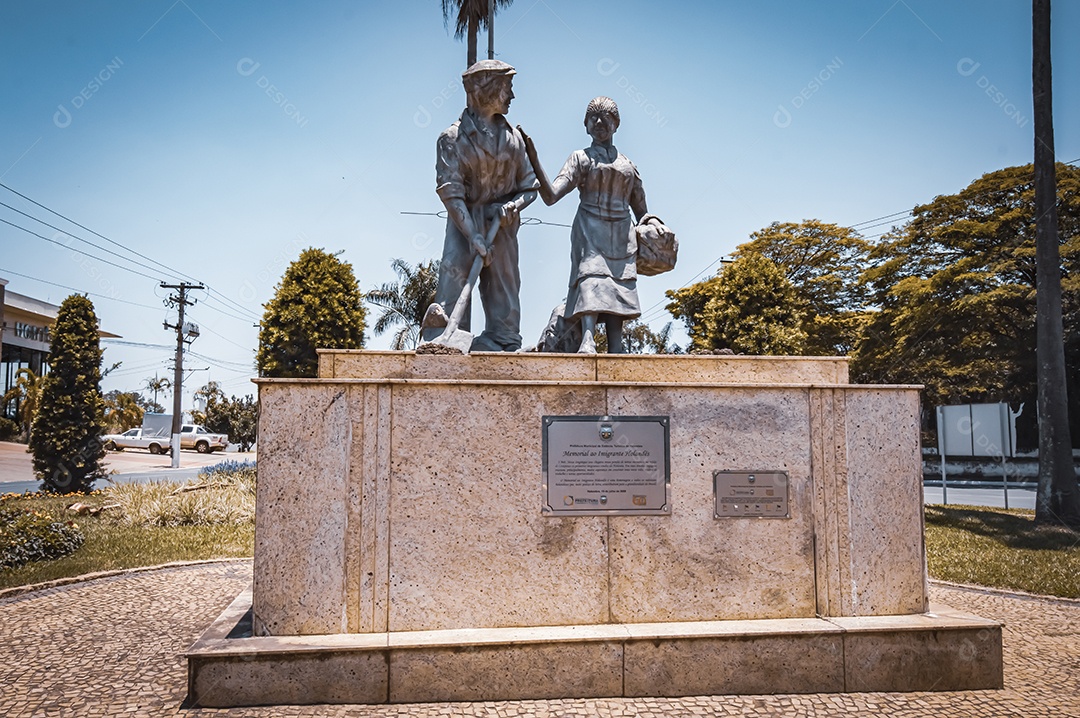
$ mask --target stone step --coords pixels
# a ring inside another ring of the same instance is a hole
[[[1002,687],[1001,624],[936,604],[925,614],[863,617],[803,618],[470,629],[294,636],[250,636],[251,591],[243,592],[188,651],[190,705],[202,707],[328,703],[397,703],[615,697],[994,689]]]

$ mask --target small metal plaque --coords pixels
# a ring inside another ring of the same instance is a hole
[[[714,514],[715,518],[741,518],[748,517],[771,518],[790,518],[789,505],[789,482],[788,473],[781,471],[718,471],[713,474],[715,503]]]
[[[668,498],[670,485],[669,416],[543,416],[543,484],[542,513],[553,516],[585,515],[668,515],[671,511]]]

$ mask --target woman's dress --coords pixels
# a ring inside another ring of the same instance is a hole
[[[634,164],[614,148],[606,148],[595,144],[588,148],[576,151],[570,156],[553,184],[567,183],[579,189],[580,203],[571,231],[571,273],[565,311],[566,319],[579,318],[585,314],[607,314],[629,319],[638,317],[641,313],[636,286],[636,262],[637,244],[630,207],[645,207],[645,198],[640,177]]]

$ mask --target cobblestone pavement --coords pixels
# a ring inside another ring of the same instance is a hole
[[[1066,602],[937,586],[931,588],[932,600],[1007,623],[1004,634],[1005,690],[941,693],[874,693],[759,696],[709,696],[672,699],[589,699],[378,706],[307,706],[217,710],[185,708],[186,672],[181,654],[252,578],[250,561],[178,567],[121,575],[0,599],[0,716],[184,716],[190,718],[308,716],[482,716],[486,717],[551,716],[810,716],[884,715],[893,718],[916,716],[1027,716],[1080,718],[1080,602]]]

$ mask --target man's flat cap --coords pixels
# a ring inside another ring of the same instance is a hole
[[[499,60],[485,59],[475,63],[462,73],[462,78],[481,75],[502,75],[511,76],[516,74],[516,70],[510,65]]]

